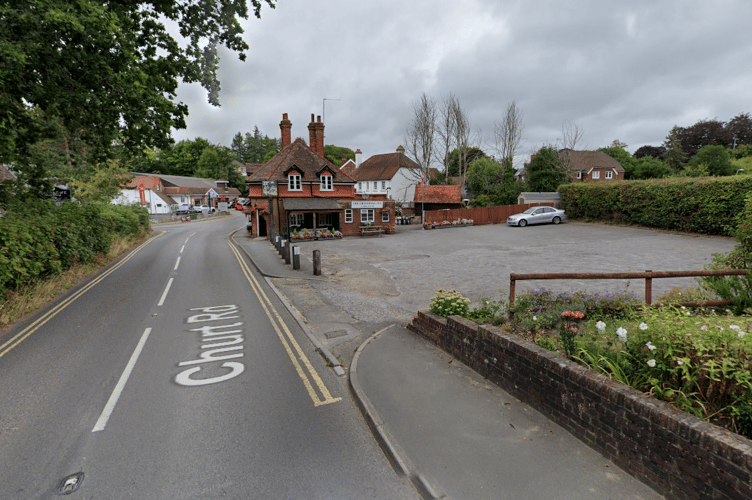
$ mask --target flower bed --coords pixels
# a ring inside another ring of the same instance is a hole
[[[303,229],[300,231],[294,229],[289,239],[294,242],[309,241],[331,240],[343,238],[343,234],[337,230],[332,231],[328,230],[313,230]]]
[[[424,229],[440,229],[454,227],[464,227],[473,225],[473,219],[458,219],[454,221],[444,221],[440,222],[424,223],[423,226]]]

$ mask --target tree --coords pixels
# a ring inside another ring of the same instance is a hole
[[[456,99],[451,92],[442,102],[438,110],[438,118],[436,130],[437,135],[440,141],[440,149],[436,150],[437,160],[443,165],[446,179],[450,178],[449,169],[449,154],[455,146],[455,116],[452,110],[452,102]]]
[[[354,151],[349,148],[345,147],[340,147],[332,145],[325,145],[324,148],[325,157],[328,159],[338,167],[342,167],[343,159],[348,159],[355,160],[355,155]]]
[[[479,157],[471,162],[468,168],[467,175],[467,187],[474,198],[483,195],[490,195],[494,192],[494,187],[498,184],[502,176],[504,168],[502,164],[493,159],[486,157]]]
[[[596,151],[602,152],[615,159],[625,170],[625,179],[629,179],[634,178],[637,161],[625,149],[626,145],[615,140],[610,147],[600,148]]]
[[[406,131],[405,146],[407,154],[419,165],[421,170],[427,178],[430,166],[434,157],[434,140],[436,136],[437,104],[434,99],[423,92],[418,100],[412,104],[413,115]]]
[[[633,155],[633,158],[638,159],[645,157],[649,157],[656,158],[660,159],[665,151],[665,147],[657,146],[646,145],[637,149]]]
[[[480,158],[486,158],[487,156],[485,152],[478,148],[472,147],[467,148],[461,155],[459,150],[455,148],[449,153],[448,158],[445,162],[449,176],[460,176],[460,160],[463,156],[468,165]]]
[[[707,169],[709,175],[716,176],[727,176],[733,174],[732,166],[729,155],[725,147],[720,145],[707,145],[702,147],[690,161],[690,165],[694,167],[704,165]]]
[[[185,128],[186,105],[174,101],[179,80],[186,83],[200,82],[209,92],[210,102],[215,105],[218,90],[216,45],[221,44],[245,58],[243,51],[248,49],[239,20],[248,18],[247,2],[236,0],[141,0],[112,2],[101,0],[39,0],[31,1],[0,0],[0,52],[3,61],[0,70],[0,160],[33,170],[29,156],[31,146],[47,139],[69,144],[72,138],[84,144],[88,160],[92,161],[111,156],[113,143],[120,144],[125,150],[137,154],[145,147],[166,147],[171,141],[171,128]],[[182,46],[168,31],[167,22],[176,24],[185,42]],[[254,14],[259,18],[262,2],[274,8],[274,0],[251,0]],[[47,125],[57,119],[60,126],[53,132]]]
[[[527,167],[529,189],[534,192],[553,192],[557,190],[558,186],[571,181],[571,175],[567,165],[567,158],[560,154],[554,146],[547,146],[540,149],[535,155]]]
[[[567,121],[562,126],[562,135],[561,144],[563,149],[567,149],[576,150],[577,145],[582,142],[584,135],[584,130],[582,127],[575,123]]]
[[[261,133],[257,126],[254,126],[254,133],[246,133],[243,143],[243,147],[244,155],[240,161],[243,163],[263,163],[265,158],[269,152],[278,153],[281,147],[281,140],[273,138]]]
[[[735,149],[742,145],[747,145],[752,144],[752,119],[749,113],[744,113],[738,115],[730,120],[726,125],[726,128],[731,138],[732,144],[732,148]]]
[[[682,147],[681,141],[679,137],[678,127],[674,126],[667,137],[663,146],[665,151],[663,155],[663,159],[666,164],[676,172],[680,172],[684,167],[686,162],[687,156]]]
[[[522,140],[522,132],[524,128],[522,121],[522,113],[517,106],[516,101],[513,101],[507,106],[505,114],[501,122],[494,122],[494,135],[495,151],[505,169],[513,167],[514,158],[519,150]]]
[[[109,160],[97,165],[89,165],[85,168],[79,169],[75,178],[71,179],[70,184],[74,198],[83,203],[109,203],[119,192],[120,188],[128,183],[134,176],[117,160]]]
[[[731,134],[726,128],[724,123],[716,119],[712,120],[701,120],[689,127],[676,127],[672,130],[680,141],[682,149],[690,158],[696,154],[703,146],[710,145],[730,146],[733,141]]]
[[[459,160],[458,165],[458,173],[461,178],[466,176],[466,171],[469,164],[467,155],[469,146],[471,130],[470,123],[468,118],[461,106],[459,101],[456,97],[449,102],[450,112],[453,114],[455,143],[457,147]]]
[[[642,179],[663,178],[672,176],[675,172],[669,166],[659,159],[649,156],[645,156],[635,161],[636,163],[631,179]]]

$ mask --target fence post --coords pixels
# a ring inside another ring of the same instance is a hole
[[[652,277],[645,277],[645,301],[647,306],[651,306],[652,300]],[[652,273],[652,270],[646,270],[646,273]]]
[[[285,242],[284,240],[283,243],[287,243],[284,246],[283,251],[283,255],[285,263],[286,264],[290,264],[291,260],[291,254],[290,256],[291,245],[289,241]]]
[[[508,313],[510,320],[512,316],[512,315],[511,311],[509,311],[512,307],[514,303],[515,294],[516,276],[514,273],[510,273],[510,295],[508,307]]]

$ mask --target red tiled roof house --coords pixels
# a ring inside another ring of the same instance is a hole
[[[246,178],[250,208],[249,215],[253,226],[251,231],[252,237],[269,236],[270,228],[276,234],[286,237],[294,231],[306,230],[339,230],[345,235],[360,235],[361,221],[370,220],[372,224],[379,218],[383,219],[386,211],[393,227],[394,223],[393,204],[383,204],[378,208],[353,207],[352,202],[356,200],[354,179],[324,157],[324,125],[319,116],[315,122],[312,114],[309,126],[309,146],[299,139],[291,142],[291,130],[292,124],[285,113],[280,123],[281,135],[281,151]]]

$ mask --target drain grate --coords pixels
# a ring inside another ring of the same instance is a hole
[[[80,472],[78,473],[72,474],[64,478],[60,483],[58,490],[59,495],[68,495],[77,491],[80,485],[84,478],[84,472]]]

